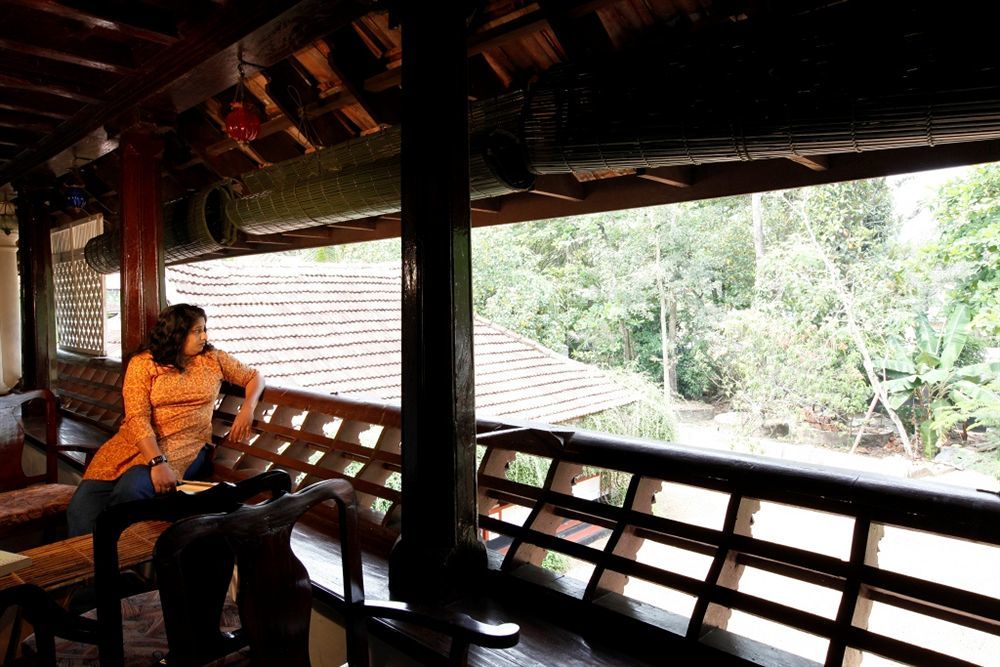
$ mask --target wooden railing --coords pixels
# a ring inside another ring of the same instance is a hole
[[[997,494],[834,469],[804,466],[755,456],[712,451],[588,432],[480,421],[480,443],[487,447],[479,472],[480,526],[511,541],[500,566],[504,573],[522,575],[586,606],[612,610],[623,617],[622,628],[627,620],[654,626],[666,634],[710,645],[741,656],[768,655],[763,664],[857,664],[865,652],[908,664],[971,665],[997,657],[1000,646],[1000,499]],[[937,561],[931,574],[895,571],[880,566],[879,548],[887,532],[917,531],[929,548],[949,542],[978,543],[977,561]],[[754,641],[729,630],[734,612],[742,612],[813,636],[812,657],[762,647],[766,637]],[[910,641],[878,631],[871,623],[874,605],[902,612],[926,625]],[[582,497],[574,491],[574,480],[596,469],[624,489],[620,504],[609,504],[607,497]],[[538,456],[547,473],[541,487],[509,480],[505,470],[516,455]],[[541,577],[535,569],[551,551],[572,558],[582,576]],[[560,531],[569,524],[604,531],[600,542],[587,545]],[[499,520],[488,514],[499,503],[523,509],[523,522]],[[958,626],[945,646],[928,647],[937,629]],[[966,587],[942,583],[949,573],[966,568]],[[800,513],[796,524],[774,524],[783,514]],[[802,526],[820,537],[819,547],[802,532]],[[769,584],[750,586],[748,571]],[[767,512],[773,525],[754,525]],[[670,507],[679,498],[686,498],[689,507]],[[773,593],[795,590],[784,599]]]
[[[534,607],[548,619],[613,644],[632,644],[653,662],[665,644],[711,647],[759,664],[855,665],[868,653],[906,664],[973,665],[1000,656],[1000,498],[996,493],[959,488],[570,429],[481,419],[478,423],[481,462],[478,470],[480,526],[490,538],[497,594]],[[266,390],[256,411],[255,437],[246,445],[221,440],[242,400],[236,392],[224,393],[216,410],[217,475],[233,479],[276,467],[290,471],[296,489],[319,479],[347,477],[358,491],[366,536],[388,546],[399,531],[400,414],[398,407],[302,390],[270,387]],[[510,462],[526,455],[542,474],[537,485],[512,479]],[[930,558],[930,569],[916,568],[917,556],[942,544],[961,556]],[[901,632],[886,618],[906,616]]]

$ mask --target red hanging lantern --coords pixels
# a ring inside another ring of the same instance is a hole
[[[232,110],[225,116],[225,128],[226,134],[238,143],[247,143],[257,138],[261,125],[261,120],[255,111],[244,103],[239,101],[235,101],[231,104]]]
[[[260,117],[251,105],[244,102],[245,88],[245,77],[244,64],[241,53],[239,57],[238,70],[239,78],[234,99],[231,105],[231,111],[225,116],[225,131],[228,136],[239,143],[244,144],[257,138],[261,125]]]

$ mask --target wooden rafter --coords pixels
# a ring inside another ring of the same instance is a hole
[[[306,106],[305,111],[307,118],[312,119],[334,110],[340,109],[355,102],[353,96],[345,92],[336,94],[320,101]],[[268,121],[263,124],[258,135],[258,139],[295,127],[288,117],[282,115]],[[213,144],[207,148],[207,152],[212,155],[218,155],[236,147],[236,143],[230,139],[226,139]]]
[[[221,104],[213,98],[209,98],[205,103],[204,108],[206,113],[216,124],[223,133],[226,125],[224,117],[224,111]],[[271,163],[263,157],[247,143],[240,143],[234,142],[239,150],[245,155],[256,162],[258,166],[267,166]]]
[[[550,28],[549,21],[546,12],[536,6],[536,10],[528,12],[518,9],[517,18],[503,22],[498,25],[496,21],[486,24],[489,28],[476,33],[469,39],[468,55],[475,55]],[[401,70],[397,67],[370,77],[364,83],[364,89],[373,92],[383,91],[398,85],[401,79]],[[565,4],[564,15],[569,18],[576,18],[596,11],[619,0],[590,0],[585,2],[570,2]]]
[[[95,91],[87,90],[82,87],[56,83],[36,75],[35,79],[30,79],[8,73],[0,73],[0,88],[17,89],[48,94],[73,100],[87,104],[93,104],[100,103],[104,98]]]
[[[154,28],[149,25],[140,25],[136,22],[113,19],[100,15],[77,6],[72,6],[53,0],[6,0],[5,4],[16,5],[80,23],[89,28],[96,28],[112,33],[118,33],[125,37],[132,38],[167,45],[175,43],[178,39],[174,31],[169,32],[161,28]]]
[[[287,33],[296,20],[304,20],[311,14],[321,14],[323,18],[309,27],[327,27],[351,20],[365,10],[354,2],[305,1],[296,3],[291,0],[278,2],[256,3],[250,6],[227,4],[196,24],[176,42],[159,50],[144,62],[142,76],[123,78],[107,90],[108,102],[86,107],[71,120],[52,132],[50,127],[42,131],[48,132],[38,143],[13,162],[0,168],[0,183],[4,183],[71,146],[97,128],[175,84],[190,81],[185,76],[220,53],[232,48],[235,43],[250,36],[276,47],[279,39],[284,43],[301,38],[299,34],[290,37]]]
[[[828,167],[828,159],[824,156],[803,156],[802,155],[789,157],[788,159],[814,171],[825,171]]]
[[[122,75],[134,75],[138,71],[132,63],[126,61],[119,56],[106,53],[102,54],[92,46],[86,50],[75,50],[68,45],[53,46],[34,43],[0,36],[0,48],[6,49],[29,55]]]

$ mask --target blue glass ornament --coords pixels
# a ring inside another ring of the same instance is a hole
[[[66,202],[70,206],[76,208],[81,208],[87,203],[87,197],[85,192],[80,187],[68,187],[65,193]]]

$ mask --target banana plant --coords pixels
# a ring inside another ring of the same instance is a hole
[[[967,343],[971,329],[969,308],[963,304],[955,307],[948,318],[944,331],[938,334],[924,314],[916,319],[914,342],[908,346],[897,342],[890,345],[888,358],[879,361],[884,375],[889,408],[898,409],[909,402],[914,422],[914,431],[919,434],[926,456],[933,456],[951,428],[962,421],[1000,414],[1000,363],[979,363],[958,367],[956,363]]]

